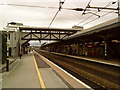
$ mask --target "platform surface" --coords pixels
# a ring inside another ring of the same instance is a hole
[[[35,58],[38,66],[38,68],[43,80],[46,88],[70,88],[64,83],[65,82],[61,80],[61,79],[55,72],[44,60],[40,58],[38,54],[34,53]]]
[[[9,70],[9,74],[5,80],[3,80],[2,84],[2,88],[40,88],[40,86],[37,75],[36,70],[34,64],[33,58],[31,53],[30,53],[27,55],[23,56],[21,60],[19,62],[17,66],[17,67],[10,71]]]
[[[119,59],[110,59],[104,60],[106,59],[95,57],[97,58],[93,57],[81,56],[79,56],[71,55],[59,53],[54,52],[50,52],[50,53],[63,56],[72,57],[73,58],[86,60],[90,61],[97,62],[101,63],[106,64],[117,66],[119,66],[120,68],[120,63]],[[41,50],[45,52],[49,52],[50,51]]]
[[[6,73],[9,73],[6,79],[4,80],[3,80],[2,84],[2,88],[41,88],[41,84],[39,78],[35,64],[35,60],[36,61],[40,75],[45,86],[45,88],[69,88],[64,82],[54,71],[48,64],[41,59],[40,59],[39,55],[37,58],[39,58],[39,59],[38,61],[35,57],[34,59],[34,55],[32,51],[31,53],[28,54],[23,56],[21,60],[19,60],[19,62],[17,66],[15,68],[8,72]]]

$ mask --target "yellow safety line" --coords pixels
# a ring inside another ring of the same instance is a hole
[[[33,53],[32,53],[34,60],[34,62],[38,76],[39,81],[41,88],[45,88],[44,89],[45,90],[46,90],[45,87],[46,88],[44,83],[40,72],[38,68],[38,65],[37,65],[35,57]]]

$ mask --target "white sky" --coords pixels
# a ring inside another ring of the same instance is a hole
[[[0,30],[4,30],[2,29],[8,24],[6,23],[15,22],[19,22],[24,24],[25,25],[35,26],[42,27],[48,27],[51,21],[55,14],[58,9],[44,8],[30,7],[14,6],[8,5],[6,4],[11,4],[28,5],[40,6],[49,7],[58,7],[59,5],[59,0],[0,0],[0,23]],[[70,28],[75,25],[82,21],[91,15],[91,14],[82,15],[82,12],[81,11],[77,12],[77,11],[66,10],[62,9],[58,14],[54,21],[50,27],[63,28]],[[77,8],[77,7],[81,8],[85,8],[89,0],[66,0],[63,6],[61,7],[66,8]],[[84,25],[84,28],[88,28],[95,25],[109,20],[117,17],[117,14],[115,13],[111,13],[94,21],[88,24]],[[118,1],[116,0],[92,0],[90,4],[92,6],[96,6],[105,7],[108,3],[114,1]],[[98,17],[94,15],[93,16],[84,22],[78,25],[80,25],[81,26],[87,22],[88,22]],[[109,11],[103,12],[102,11],[106,11],[104,10],[103,10],[97,14],[101,16],[102,15],[108,12]],[[117,2],[116,4],[109,6],[110,9],[110,7],[114,8],[117,8]],[[1,4],[5,4],[3,5],[1,5]],[[94,10],[96,9],[91,9]],[[92,12],[93,14],[93,11]]]

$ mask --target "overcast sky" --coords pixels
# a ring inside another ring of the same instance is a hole
[[[59,7],[59,0],[0,0],[0,30],[1,30],[8,24],[6,23],[15,22],[19,22],[24,24],[25,25],[35,26],[42,27],[48,27],[50,23],[58,9],[46,8],[30,7],[18,6],[6,5],[9,4],[26,5],[36,6],[51,7]],[[84,24],[96,18],[98,18],[98,16],[94,15],[90,18],[83,22],[82,21],[86,19],[87,18],[93,14],[88,13],[90,14],[82,15],[82,12],[84,11],[78,11],[80,12],[70,10],[66,10],[62,9],[58,14],[50,27],[63,28],[70,28],[75,25],[84,26],[84,28],[88,28],[95,25],[106,21],[117,17],[117,14],[113,12],[114,13],[107,14],[107,15],[96,20],[90,23],[86,24]],[[66,8],[85,8],[89,1],[90,0],[65,0],[65,2],[63,6],[61,7]],[[97,6],[104,7],[111,2],[116,1],[118,0],[92,0],[90,4],[90,6]],[[96,14],[101,16],[107,13],[112,10],[100,10],[102,11],[98,13],[97,10],[95,11],[88,11]],[[111,4],[107,7],[117,8],[117,3],[113,5]],[[94,10],[96,10],[95,9],[91,9]],[[87,10],[86,14],[88,12]],[[81,21],[82,23],[80,23]]]

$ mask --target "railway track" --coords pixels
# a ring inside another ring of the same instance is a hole
[[[41,51],[37,49],[36,51],[40,54],[44,56],[50,60],[64,69],[68,72],[72,74],[74,76],[90,86],[95,89],[100,88],[103,90],[104,89],[108,90],[109,89],[113,90],[114,89],[118,90],[120,87],[120,81],[119,83],[120,75],[120,68],[115,66],[107,65],[95,62],[88,61],[80,59],[76,59],[74,58],[68,57],[57,55],[51,54],[53,53]]]

